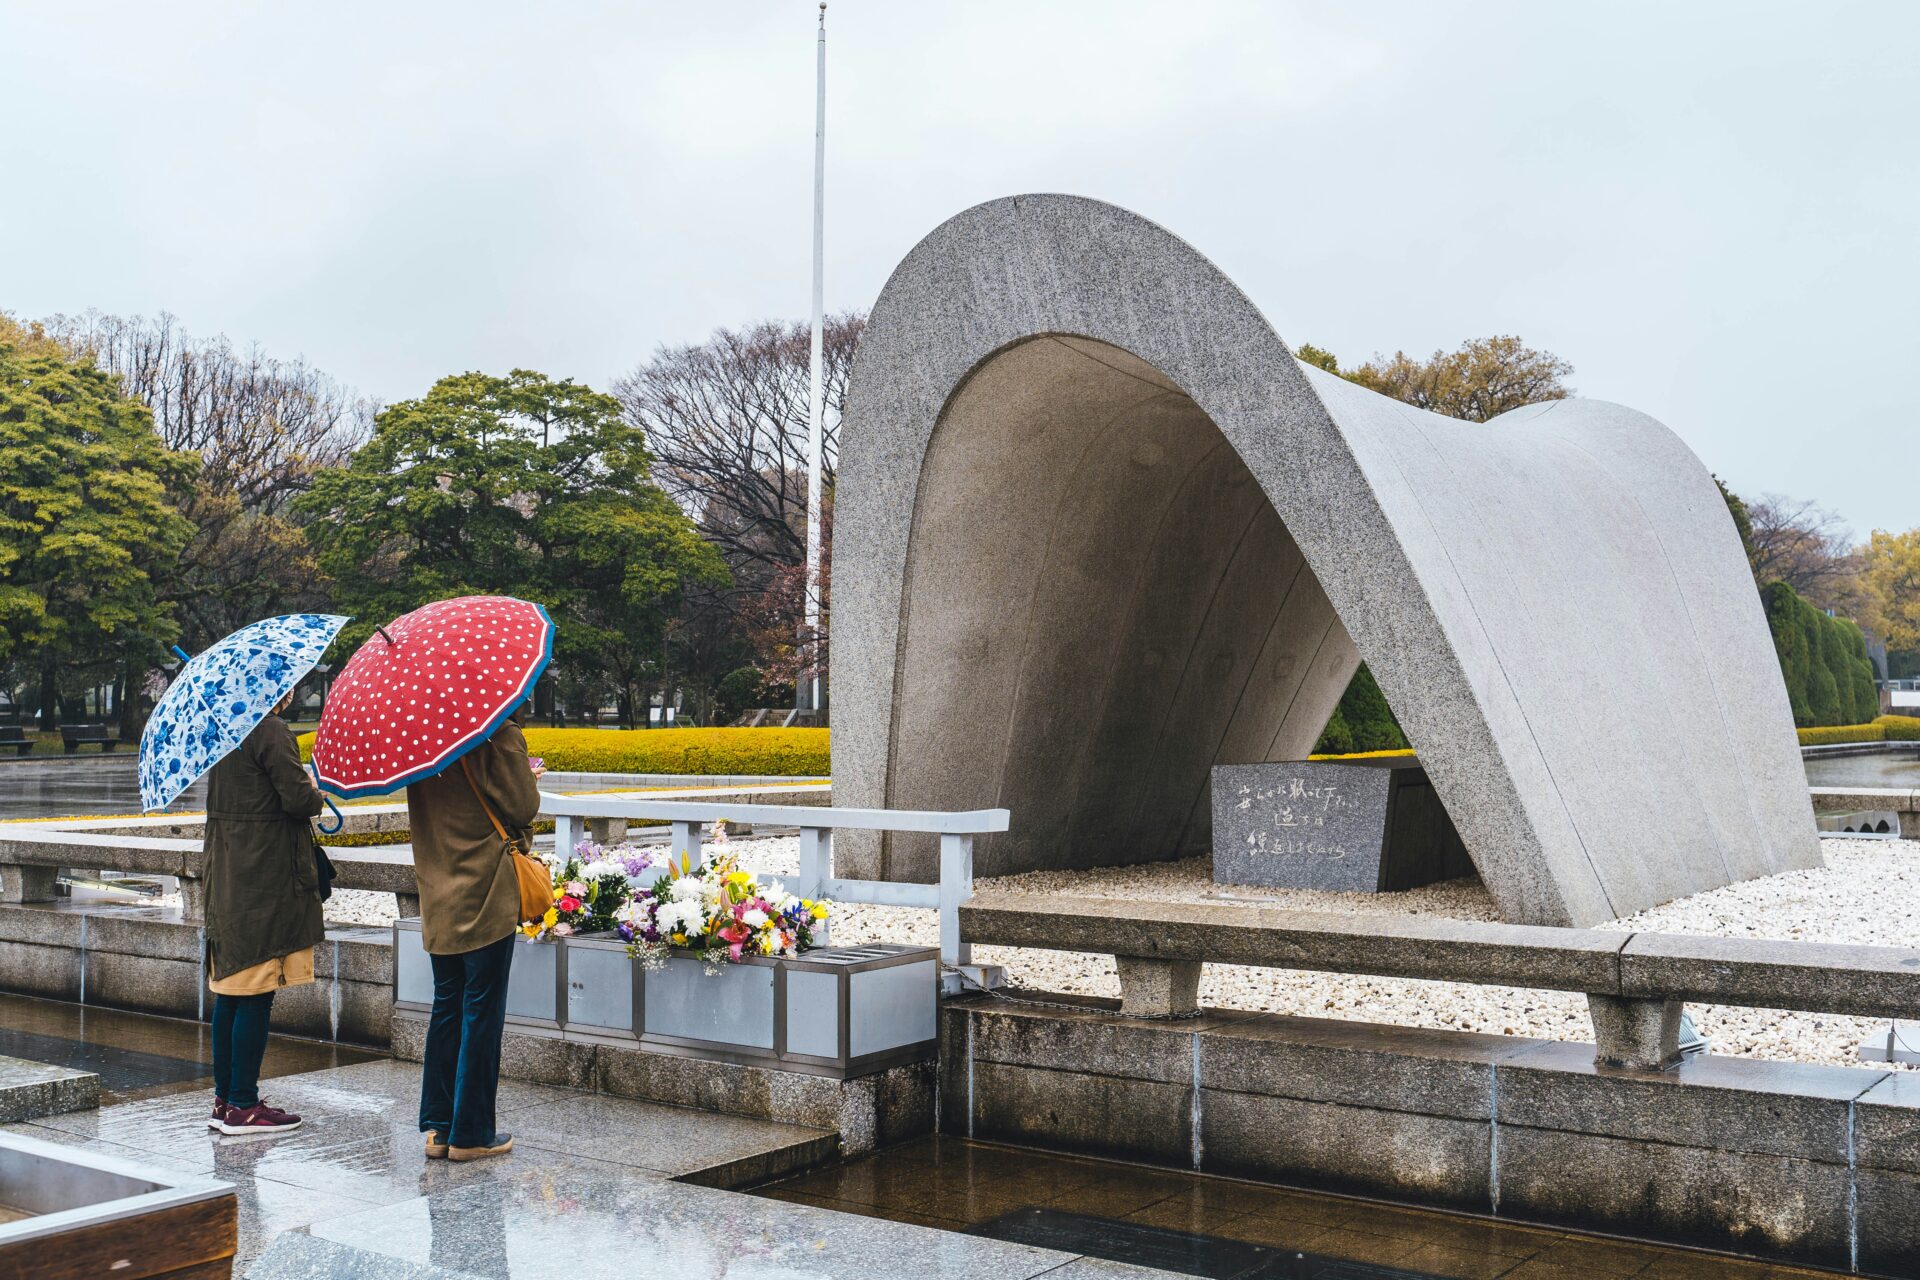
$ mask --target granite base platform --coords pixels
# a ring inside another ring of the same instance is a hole
[[[857,1156],[889,1144],[934,1131],[938,1068],[932,1060],[902,1065],[846,1081],[760,1066],[710,1061],[658,1053],[628,1045],[580,1040],[509,1025],[503,1041],[502,1074],[504,1078],[597,1092],[621,1098],[665,1104],[835,1131],[844,1156]],[[394,1057],[418,1062],[425,1042],[426,1016],[398,1007],[391,1020],[391,1044]]]
[[[49,1116],[97,1108],[100,1096],[100,1078],[94,1073],[0,1055],[0,1124],[27,1121]]]
[[[1121,1018],[1110,1002],[1049,995],[1046,1009],[975,996],[942,1006],[940,1129],[945,1133],[1228,1175],[1273,1184],[1355,1194],[1530,1223],[1587,1230],[1882,1277],[1920,1276],[1920,1075],[1705,1056],[1663,1073],[1596,1068],[1591,1045],[1216,1010],[1180,1023]]]
[[[178,909],[110,904],[28,903],[0,905],[0,991],[163,1016],[205,1020],[213,1002],[206,989],[204,929],[184,921]],[[279,992],[271,1015],[275,1033],[386,1049],[391,1005],[393,962],[390,930],[381,929],[331,928],[316,952],[316,982]]]

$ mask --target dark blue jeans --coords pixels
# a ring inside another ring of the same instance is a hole
[[[244,1109],[259,1104],[258,1079],[268,1039],[268,1031],[274,991],[250,996],[215,995],[212,1019],[215,1095],[230,1105]]]
[[[425,1042],[419,1124],[421,1131],[438,1130],[453,1147],[489,1146],[496,1136],[495,1113],[508,980],[515,937],[510,934],[497,942],[466,953],[430,956],[434,977],[434,1002]]]

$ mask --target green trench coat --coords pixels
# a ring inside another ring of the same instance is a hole
[[[206,925],[213,979],[220,980],[259,963],[315,945],[325,936],[310,820],[324,808],[320,793],[301,764],[293,732],[279,716],[270,714],[210,771],[205,845]]]

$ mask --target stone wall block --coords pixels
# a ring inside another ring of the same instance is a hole
[[[1847,1163],[1849,1103],[1873,1085],[1882,1073],[1858,1069],[1704,1056],[1692,1058],[1668,1072],[1634,1071],[1596,1066],[1589,1046],[1576,1043],[1543,1044],[1500,1065],[1499,1115],[1500,1123],[1646,1141]]]
[[[4,975],[4,990],[12,993],[75,1002],[80,1001],[85,953],[68,946],[43,946],[30,943],[0,940],[0,974]]]
[[[1490,1210],[1491,1127],[1484,1122],[1207,1089],[1201,1094],[1201,1169],[1205,1172],[1328,1190],[1412,1200],[1424,1204],[1483,1213]]]
[[[973,1070],[973,1121],[975,1138],[1036,1145],[1044,1148],[1190,1168],[1192,1101],[1190,1086],[1105,1076],[1040,1070],[995,1063],[975,1062]]]
[[[1265,1017],[1229,1024],[1204,1035],[1199,1056],[1202,1088],[1482,1120],[1491,1118],[1494,1063],[1539,1042],[1507,1037],[1293,1017]]]
[[[1844,1164],[1504,1125],[1500,1127],[1499,1197],[1502,1216],[1845,1270],[1850,1265],[1849,1174]]]

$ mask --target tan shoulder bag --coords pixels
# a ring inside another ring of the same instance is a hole
[[[480,791],[472,776],[467,760],[463,755],[460,765],[471,790],[494,828],[513,867],[518,886],[520,905],[520,920],[522,924],[541,920],[554,903],[552,876],[545,864],[521,848],[518,840],[509,836]]]

